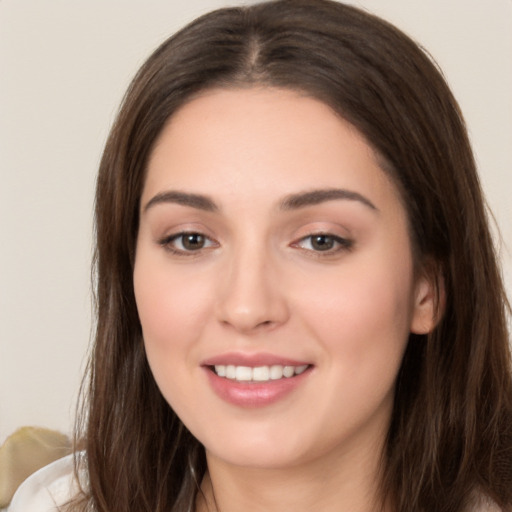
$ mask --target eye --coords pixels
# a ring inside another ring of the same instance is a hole
[[[176,253],[186,253],[197,252],[203,249],[215,246],[215,242],[203,234],[196,232],[181,232],[167,237],[158,242],[167,249]]]
[[[317,233],[303,238],[294,244],[292,244],[303,249],[318,252],[331,252],[329,253],[337,252],[341,250],[347,250],[351,248],[353,244],[353,241],[334,235],[321,233]]]

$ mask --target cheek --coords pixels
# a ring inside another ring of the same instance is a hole
[[[212,295],[206,281],[191,277],[185,272],[171,271],[165,263],[156,258],[148,257],[141,251],[137,256],[134,273],[134,286],[137,307],[142,328],[147,357],[157,383],[165,394],[165,389],[173,385],[171,376],[184,371],[194,365],[194,348],[199,341],[210,305]]]
[[[343,375],[349,374],[360,380],[365,375],[372,380],[371,374],[385,373],[390,375],[397,371],[409,336],[413,302],[413,283],[412,262],[406,257],[399,266],[391,255],[382,254],[379,263],[361,259],[357,265],[339,269],[337,273],[327,276],[324,282],[316,280],[316,293],[310,295],[300,306],[307,324],[315,331],[316,336],[324,346],[325,352],[334,356],[334,362],[343,366]]]
[[[191,333],[190,328],[198,325],[197,318],[204,307],[208,295],[205,290],[204,282],[198,287],[198,279],[191,278],[184,273],[166,268],[165,262],[161,262],[156,258],[145,258],[143,253],[137,256],[134,272],[134,286],[137,308],[143,329],[151,338],[165,343],[171,333],[178,334],[181,330]]]
[[[201,287],[197,280],[183,272],[170,271],[166,264],[151,256],[147,257],[142,251],[137,257],[134,273],[134,285],[137,307],[141,323],[146,354],[155,382],[166,400],[174,410],[184,421],[189,419],[189,411],[196,407],[199,393],[197,386],[197,361],[196,348],[199,344],[211,296],[203,280]]]

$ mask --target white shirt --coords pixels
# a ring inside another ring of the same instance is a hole
[[[22,484],[17,490],[6,512],[59,512],[59,507],[61,507],[71,499],[76,496],[79,490],[78,484],[75,478],[73,464],[73,455],[68,455],[42,468],[34,473],[27,479]]]

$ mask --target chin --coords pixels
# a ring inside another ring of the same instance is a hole
[[[226,436],[224,440],[218,438],[208,440],[204,444],[208,458],[222,461],[227,464],[241,467],[259,469],[284,469],[294,467],[320,456],[324,452],[328,451],[328,447],[311,445],[303,435],[301,439],[285,434],[268,432],[265,436],[263,433],[257,434],[248,433],[244,436]]]
[[[229,450],[212,452],[206,448],[207,459],[213,458],[217,460],[222,460],[226,465],[257,469],[274,470],[288,469],[301,464],[303,457],[296,450],[292,453],[282,450],[276,451],[275,446],[270,447],[248,447],[234,450],[232,445]]]

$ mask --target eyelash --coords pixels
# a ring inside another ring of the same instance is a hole
[[[173,254],[181,256],[192,256],[200,254],[203,250],[219,245],[215,241],[202,233],[193,231],[184,231],[165,237],[158,241],[159,245]],[[326,233],[315,233],[306,236],[291,244],[291,247],[295,247],[314,254],[316,257],[331,256],[344,251],[348,251],[352,249],[354,244],[353,240]],[[183,242],[187,236],[190,237],[199,237],[203,239],[206,244],[196,249],[186,249]],[[319,239],[325,239],[321,242],[332,246],[324,250],[320,249],[315,249],[313,246],[315,238],[319,241]],[[181,239],[181,248],[176,247],[175,243]],[[309,240],[309,248],[303,247],[303,244]]]

